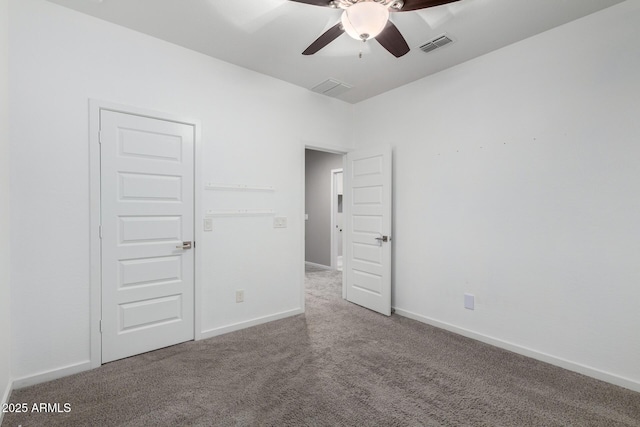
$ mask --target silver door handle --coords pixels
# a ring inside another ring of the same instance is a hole
[[[178,249],[182,249],[186,250],[187,249],[191,249],[192,247],[192,242],[190,241],[186,241],[181,244],[183,245],[179,245],[175,247]]]
[[[387,236],[384,236],[384,235],[380,237],[376,237],[375,239],[381,242],[387,242],[391,239]]]

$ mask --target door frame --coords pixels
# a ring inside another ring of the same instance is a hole
[[[336,202],[338,194],[337,193],[337,184],[336,175],[339,173],[343,173],[343,168],[331,170],[331,204],[330,239],[330,265],[332,269],[337,270],[337,259],[338,247],[335,230],[336,226],[336,219],[337,209]],[[344,178],[343,180],[343,186],[344,184]],[[344,256],[343,261],[344,263]]]
[[[202,242],[203,230],[201,226],[203,219],[202,201],[201,132],[201,122],[195,119],[96,99],[89,99],[89,179],[90,201],[90,242],[89,247],[90,263],[90,368],[96,368],[102,365],[102,344],[100,326],[102,314],[101,251],[100,226],[101,222],[101,180],[100,173],[101,165],[99,136],[100,124],[100,115],[103,110],[164,120],[194,126],[194,132],[194,242]],[[201,251],[195,246],[194,261],[194,334],[195,340],[201,339],[201,307],[197,302],[201,300]]]
[[[305,154],[307,149],[341,155],[343,156],[343,171],[346,164],[346,154],[354,148],[321,143],[302,141],[300,153],[300,163],[301,167],[299,176],[300,176],[301,189],[300,190],[302,195],[301,202],[301,208],[303,228],[301,233],[300,254],[299,262],[300,268],[300,305],[302,312],[305,312],[305,250],[306,228],[305,213],[306,215],[306,167]],[[343,257],[342,298],[346,299],[345,262]],[[343,239],[343,254],[345,248]]]

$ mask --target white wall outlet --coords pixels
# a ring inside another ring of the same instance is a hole
[[[475,296],[471,294],[464,294],[464,306],[465,308],[470,310],[474,310],[475,302]]]
[[[211,218],[205,218],[203,221],[203,227],[204,231],[212,231],[213,229],[213,219]]]
[[[305,220],[309,220],[309,215],[307,214],[305,214]]]
[[[236,290],[236,303],[239,303],[244,302],[244,290]]]
[[[274,217],[274,228],[286,228],[287,226],[287,218],[285,217]]]

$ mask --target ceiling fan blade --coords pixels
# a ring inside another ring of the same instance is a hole
[[[302,54],[305,55],[312,55],[316,53],[345,32],[340,22],[329,29],[314,41]]]
[[[387,50],[397,58],[401,57],[410,51],[410,49],[406,41],[396,26],[390,21],[388,21],[385,28],[375,39]]]
[[[455,2],[460,0],[404,0],[404,6],[398,11],[401,12],[412,11],[438,6]],[[390,10],[393,11],[393,9]]]
[[[291,1],[308,4],[319,6],[329,7],[330,5],[330,0],[289,0]]]

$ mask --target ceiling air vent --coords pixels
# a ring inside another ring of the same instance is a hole
[[[329,79],[317,85],[311,89],[314,92],[326,95],[332,97],[336,97],[341,94],[344,93],[352,88],[352,86],[340,82],[334,79]]]
[[[453,40],[446,35],[441,35],[426,43],[420,46],[420,49],[424,52],[428,53],[453,42]]]

